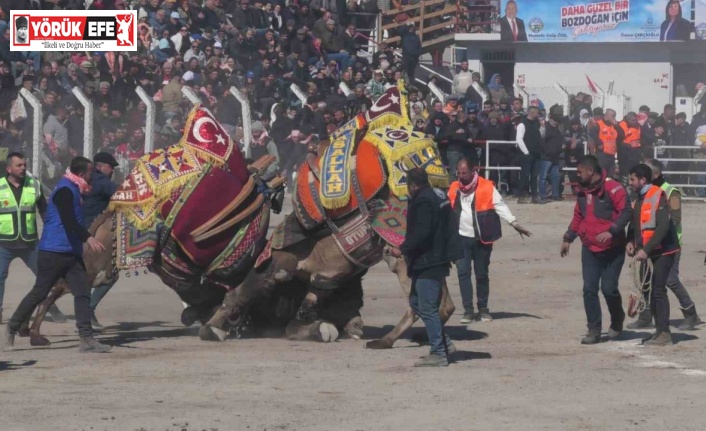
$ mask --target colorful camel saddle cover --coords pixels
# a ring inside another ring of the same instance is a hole
[[[370,203],[372,218],[371,226],[373,230],[388,244],[394,247],[399,248],[403,242],[406,234],[407,207],[407,202],[395,196],[391,196],[386,199],[375,199]]]
[[[434,141],[428,138],[422,133],[414,131],[412,126],[386,127],[371,131],[365,135],[361,144],[368,142],[379,151],[386,164],[388,175],[388,184],[393,194],[399,197],[408,197],[406,174],[408,170],[417,167],[424,168],[428,175],[430,184],[435,187],[448,188],[449,184],[448,174],[443,165]]]
[[[338,220],[356,211],[364,204],[374,197],[385,187],[387,176],[379,151],[372,146],[362,142],[357,147],[352,163],[346,169],[350,179],[350,187],[345,205],[335,208],[325,208],[321,200],[320,192],[322,185],[320,180],[321,172],[319,168],[322,164],[315,155],[309,155],[307,162],[300,165],[297,175],[293,200],[294,213],[301,224],[308,230],[313,229],[321,224],[327,219]],[[360,202],[361,198],[365,202]]]
[[[165,221],[167,227],[171,228],[171,236],[182,249],[191,262],[204,269],[210,267],[216,258],[222,254],[231,241],[245,225],[245,220],[235,224],[217,235],[197,242],[191,233],[213,218],[240,195],[244,185],[233,175],[223,169],[212,166],[201,174],[198,180],[187,185],[184,191],[169,213]],[[258,192],[254,191],[238,208],[245,208],[255,197]],[[237,207],[234,213],[224,219],[221,223],[237,214]]]
[[[132,269],[142,267],[147,267],[151,264],[158,249],[158,237],[161,224],[156,225],[151,228],[143,230],[139,230],[135,225],[130,223],[124,213],[115,213],[113,221],[115,226],[115,265],[117,269],[122,270]]]
[[[162,205],[171,198],[172,193],[198,178],[208,166],[213,165],[225,169],[242,182],[247,181],[248,173],[246,163],[240,152],[236,150],[228,135],[209,110],[198,105],[190,112],[185,127],[185,132],[179,143],[147,154],[139,159],[129,174],[111,199],[110,210],[124,213],[128,221],[143,230],[149,228],[158,221]]]

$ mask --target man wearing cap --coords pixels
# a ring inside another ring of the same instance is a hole
[[[111,181],[115,169],[119,164],[112,155],[106,152],[100,152],[95,155],[93,160],[95,168],[91,181],[91,190],[89,194],[85,196],[83,205],[84,219],[84,228],[89,229],[94,220],[107,209],[109,203],[112,196],[117,189],[118,185]],[[97,320],[95,316],[95,310],[98,304],[111,288],[114,283],[110,283],[100,285],[94,289],[91,296],[92,324],[93,328],[100,331],[103,327]]]

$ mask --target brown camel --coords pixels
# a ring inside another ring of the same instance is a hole
[[[366,270],[355,265],[341,252],[331,235],[314,235],[283,250],[273,250],[271,260],[260,268],[251,270],[241,285],[227,293],[222,305],[206,324],[202,326],[199,334],[202,340],[223,341],[227,336],[230,328],[243,324],[253,303],[264,300],[271,296],[279,284],[295,281],[308,285],[307,294],[298,311],[295,319],[290,322],[286,330],[288,336],[298,339],[311,336],[325,342],[333,341],[339,336],[335,325],[319,318],[315,306],[347,281],[360,276]],[[387,255],[385,243],[379,241],[376,245],[380,260],[385,260],[392,272],[396,274],[404,292],[408,297],[411,290],[411,281],[406,274],[406,265],[403,259],[396,259]],[[368,347],[376,349],[391,348],[393,344],[414,322],[417,318],[410,308],[395,328],[383,338],[368,343]],[[456,309],[444,284],[440,313],[444,324]],[[352,338],[360,338],[362,334],[362,319],[355,317],[344,326],[344,332]]]

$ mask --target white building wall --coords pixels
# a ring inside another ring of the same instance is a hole
[[[515,66],[515,83],[524,86],[529,94],[536,93],[538,97],[548,99],[543,101],[547,109],[555,102],[556,95],[551,90],[556,81],[565,88],[572,87],[588,87],[587,75],[604,90],[607,90],[611,80],[615,81],[613,93],[630,97],[632,109],[636,111],[640,105],[647,105],[654,111],[660,112],[665,104],[670,103],[672,79],[670,63],[525,63],[517,62]]]

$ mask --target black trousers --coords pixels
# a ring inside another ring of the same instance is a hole
[[[414,77],[416,68],[419,62],[419,57],[405,56],[403,54],[402,62],[403,70],[408,76],[410,86],[414,83]]]
[[[669,323],[670,312],[669,299],[667,293],[667,283],[670,272],[674,263],[675,255],[671,254],[652,258],[653,270],[651,300],[650,306],[652,313],[655,318],[655,325],[657,332],[670,332]]]
[[[74,298],[74,305],[78,331],[80,336],[85,337],[92,336],[93,331],[91,325],[90,288],[84,263],[82,258],[69,253],[57,253],[39,250],[37,261],[37,277],[35,285],[23,299],[8,323],[11,332],[16,333],[20,328],[23,322],[29,319],[37,306],[46,299],[51,289],[59,279],[66,278]]]

